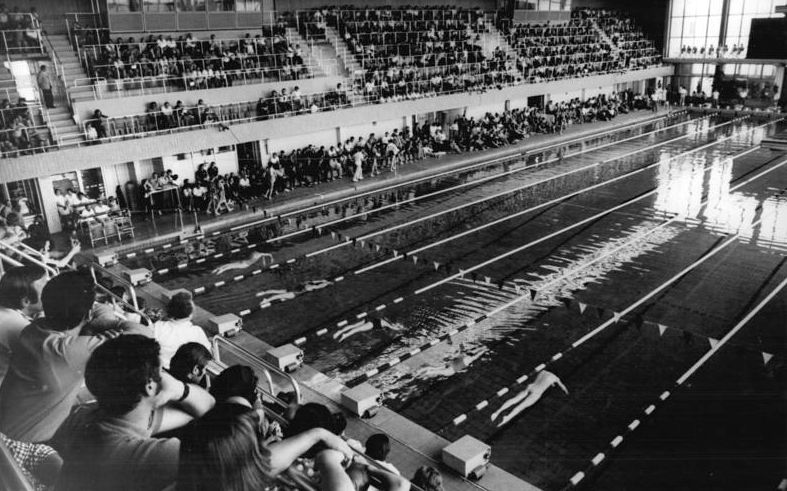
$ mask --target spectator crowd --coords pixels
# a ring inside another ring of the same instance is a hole
[[[360,490],[405,491],[414,486],[425,491],[442,491],[441,473],[431,466],[420,467],[409,481],[389,460],[393,441],[383,433],[371,434],[363,444],[347,435],[347,418],[323,405],[297,400],[295,392],[263,393],[255,370],[243,364],[209,370],[212,354],[206,332],[192,322],[195,308],[190,293],[176,293],[157,316],[128,303],[127,290],[103,276],[72,269],[53,275],[34,264],[7,269],[0,279],[0,439],[8,449],[22,475],[36,490],[117,490],[318,489],[328,491]]]
[[[39,152],[45,145],[45,140],[39,132],[43,127],[34,122],[33,110],[21,96],[16,104],[12,104],[7,98],[0,103],[0,139],[0,152],[3,157],[14,157]]]

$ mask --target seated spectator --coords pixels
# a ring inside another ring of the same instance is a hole
[[[387,461],[388,454],[390,453],[391,447],[390,440],[388,436],[382,433],[378,433],[370,436],[366,441],[365,450],[366,455],[373,459],[386,470],[396,475],[400,475],[401,474],[395,466]],[[375,488],[371,487],[369,491],[374,491]]]
[[[0,387],[5,378],[11,361],[12,348],[18,341],[20,333],[28,325],[42,312],[41,293],[49,278],[44,269],[34,265],[9,268],[0,279]]]
[[[108,341],[95,350],[86,366],[85,381],[88,389],[96,398],[97,406],[81,408],[69,417],[58,430],[52,442],[63,458],[64,464],[58,486],[61,491],[146,490],[161,490],[174,482],[178,473],[180,442],[177,438],[157,438],[153,435],[181,428],[192,419],[201,417],[214,406],[213,398],[200,387],[177,380],[161,369],[159,347],[155,340],[140,335],[128,335]]]
[[[55,431],[68,415],[84,380],[84,372],[87,361],[94,350],[109,337],[120,335],[117,331],[106,332],[102,335],[84,336],[80,331],[88,323],[95,296],[92,280],[85,275],[75,272],[65,272],[50,280],[44,287],[41,294],[41,300],[45,316],[35,320],[22,330],[17,341],[12,344],[11,363],[5,380],[0,390],[0,430],[11,438],[26,441],[43,441],[52,437]]]
[[[206,334],[201,327],[194,325],[191,321],[194,310],[192,295],[187,292],[181,292],[174,295],[168,303],[165,309],[166,315],[166,320],[156,322],[153,327],[155,339],[161,344],[161,358],[162,366],[169,368],[171,359],[179,348],[186,343],[195,342],[200,344],[209,350],[211,346]]]
[[[16,212],[11,212],[6,215],[4,223],[0,223],[0,239],[9,245],[13,245],[28,238],[28,235],[22,224],[20,215]]]
[[[207,369],[207,365],[213,358],[210,350],[206,349],[202,344],[194,342],[190,342],[181,346],[171,358],[170,363],[169,373],[182,382],[195,384],[206,389],[208,384]]]
[[[416,472],[412,480],[412,484],[423,491],[443,491],[442,477],[436,468],[429,466],[421,466]]]
[[[342,466],[342,461],[352,459],[352,452],[342,440],[326,430],[319,428],[309,430],[268,446],[261,445],[258,436],[258,420],[255,412],[239,404],[220,404],[187,428],[181,438],[180,463],[177,480],[177,491],[211,491],[219,489],[264,489],[274,484],[273,478],[288,468],[298,457],[314,447],[320,448],[315,458],[321,475],[320,489],[327,491],[355,491],[352,483]]]

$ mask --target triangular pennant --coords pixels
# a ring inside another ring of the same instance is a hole
[[[440,265],[440,263],[438,262],[433,262],[433,265],[436,272],[439,269]]]
[[[579,308],[580,314],[583,314],[587,307],[586,303],[578,302],[578,306]]]
[[[458,273],[458,274],[460,278],[464,278],[465,273],[464,271],[460,269]]]
[[[288,225],[292,225],[292,223],[293,223],[291,218],[288,218],[287,221]]]
[[[360,242],[360,246],[363,247],[365,247],[365,241],[361,240]]]
[[[719,340],[714,338],[710,338],[709,336],[708,340],[712,349],[713,349],[719,344]]]
[[[667,328],[668,327],[662,324],[658,324],[658,327],[660,336],[662,336],[666,330]]]
[[[621,317],[622,317],[620,313],[614,312],[613,313],[613,323],[616,323],[620,321]]]
[[[319,228],[319,226],[316,230],[318,235],[322,235],[322,228]]]
[[[332,231],[331,234],[332,239],[336,239],[337,234],[335,233],[337,232]]]
[[[536,290],[532,289],[530,291],[530,296],[531,300],[534,300],[536,297],[538,292]]]
[[[417,264],[418,259],[416,255],[412,256],[412,258],[413,264]]]
[[[399,255],[398,251],[394,249],[392,252],[394,257],[398,257]]]
[[[773,358],[774,355],[766,352],[762,352],[762,356],[764,365],[767,365],[769,361]]]
[[[514,285],[514,289],[517,294],[520,293],[520,287],[519,285],[515,283]]]
[[[491,278],[489,276],[485,276],[484,279],[484,281],[486,284],[490,284],[491,282]]]
[[[378,244],[375,244],[375,248],[377,252],[379,252],[381,248],[382,247]]]

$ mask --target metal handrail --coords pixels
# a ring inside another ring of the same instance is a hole
[[[292,375],[271,364],[244,348],[219,335],[212,337],[213,356],[215,360],[221,362],[220,353],[220,345],[225,345],[234,355],[238,356],[248,362],[257,366],[263,370],[271,372],[287,380],[293,388],[295,395],[295,400],[299,405],[302,401],[302,392],[299,384]],[[271,395],[276,399],[275,394]]]
[[[103,293],[133,312],[140,316],[140,319],[145,321],[145,322],[148,327],[152,327],[153,323],[149,316],[142,311],[99,283],[95,274],[95,272],[91,267],[91,272],[94,282],[94,287],[99,289]]]
[[[0,260],[4,261],[10,264],[15,267],[19,267],[23,266],[23,264],[15,259],[3,253],[0,253]]]
[[[96,278],[95,271],[97,269],[102,273],[120,282],[129,293],[132,301],[132,306],[136,309],[138,309],[137,294],[134,285],[124,278],[101,265],[93,261],[90,266],[94,279]]]
[[[52,277],[56,276],[60,273],[57,269],[34,257],[25,252],[24,252],[2,240],[0,240],[0,246],[11,252],[16,254],[33,263],[45,269]]]

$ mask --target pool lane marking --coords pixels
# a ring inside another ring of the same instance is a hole
[[[443,172],[388,186],[349,197],[337,199],[332,201],[299,209],[243,224],[212,232],[208,234],[202,233],[193,236],[187,239],[178,239],[156,247],[124,254],[122,258],[129,259],[160,250],[165,250],[177,245],[184,245],[194,240],[199,240],[209,237],[214,237],[223,233],[230,233],[270,222],[277,221],[282,218],[294,216],[349,201],[399,188],[410,186],[423,182],[484,167],[507,159],[514,160],[542,153],[550,148],[568,145],[580,141],[599,138],[605,135],[628,132],[637,127],[664,121],[673,116],[680,116],[686,114],[687,109],[666,114],[663,116],[623,127],[619,127],[594,134],[586,135],[524,151],[520,153],[481,162],[457,169],[450,169]],[[714,114],[691,119],[637,136],[644,136],[659,131],[663,131],[694,122],[704,121],[718,115]],[[594,148],[564,156],[564,158],[571,157],[604,147],[600,146]],[[628,141],[624,139],[613,143]]]
[[[496,225],[512,219],[551,205],[605,185],[625,178],[669,161],[676,157],[671,157],[669,160],[656,162],[622,175],[568,194],[500,218],[454,235],[406,252],[405,255],[395,256],[354,271],[354,274],[361,274],[398,260],[408,256],[416,257],[414,255],[446,243]],[[755,150],[759,149],[759,145],[738,156],[738,157]],[[457,274],[465,275],[469,270],[464,270]],[[689,154],[688,153],[677,155],[677,157]]]
[[[692,132],[647,148],[630,152],[621,156],[590,164],[581,168],[559,174],[555,176],[548,177],[534,183],[529,184],[514,190],[500,193],[494,196],[484,198],[473,203],[458,206],[444,212],[439,212],[430,216],[410,222],[391,228],[369,234],[360,237],[352,238],[345,236],[339,244],[334,246],[307,254],[303,257],[307,258],[340,247],[342,247],[353,242],[363,242],[369,237],[388,232],[396,228],[400,228],[402,226],[408,226],[424,219],[429,219],[439,215],[440,214],[458,210],[467,206],[471,206],[487,200],[513,193],[526,188],[536,186],[552,180],[558,179],[577,172],[584,171],[615,160],[647,150],[654,148],[662,144],[666,144],[676,140],[685,138],[692,135],[698,134],[706,130],[697,130]],[[623,176],[619,176],[608,182],[612,182],[622,177],[624,177],[643,170],[658,164],[659,162],[651,164],[647,167],[633,171],[633,172]],[[579,191],[559,199],[564,199],[606,183],[604,182]],[[384,260],[380,264],[385,264],[393,260],[397,260],[405,257],[405,255],[399,254],[395,254],[392,259]],[[208,288],[200,287],[192,291],[193,294],[198,295],[206,292]],[[727,122],[712,127],[714,130],[726,125],[734,123],[738,121],[738,119],[734,119]],[[553,202],[549,202],[549,203],[536,206],[530,209],[529,211],[535,210],[541,207],[547,206]],[[298,258],[292,258],[286,261],[288,263],[294,263]],[[342,281],[345,277],[341,276],[335,279],[334,282]],[[408,252],[407,255],[420,251],[420,248],[419,250]],[[211,291],[218,287],[214,284],[210,289]],[[251,275],[243,275],[243,279],[249,278]],[[364,271],[362,270],[354,272],[354,274],[359,274]],[[695,122],[701,119],[690,120],[690,122]],[[268,269],[275,269],[272,264]],[[526,169],[531,169],[536,166],[531,166]],[[484,226],[480,226],[478,229],[484,228]],[[546,161],[539,166],[547,163]],[[429,249],[426,247],[421,250]],[[476,229],[472,229],[469,233]],[[205,261],[203,257],[201,261]],[[680,124],[687,124],[685,122]],[[645,134],[637,136],[644,136]],[[724,140],[718,140],[717,142]]]
[[[361,216],[386,210],[454,191],[467,187],[476,185],[524,171],[538,168],[548,164],[560,161],[559,156],[530,166],[520,167],[489,176],[425,194],[403,200],[349,216],[347,216],[312,227],[298,230],[266,240],[266,243],[272,243],[295,236],[304,234],[310,231],[320,229],[321,234],[323,228],[359,218]],[[564,159],[598,150],[628,141],[696,122],[705,120],[705,117],[687,121],[638,135],[628,137],[622,140],[611,142],[589,149],[564,156]],[[711,129],[719,128],[728,124],[742,120],[742,118],[734,118],[734,119],[719,125],[697,130],[678,138],[679,139]],[[672,140],[648,147],[650,149],[655,148]],[[492,163],[503,159],[495,159]]]
[[[620,321],[622,317],[661,290],[687,273],[692,269],[702,263],[725,247],[737,241],[742,232],[738,232],[727,241],[724,246],[708,254],[685,269],[650,293],[621,312],[615,312],[613,317],[594,330],[576,341],[569,347],[560,353],[559,359],[568,352],[576,348],[607,327]],[[524,300],[532,300],[531,292],[529,291],[509,301],[466,323],[459,328],[434,338],[427,345],[434,346],[433,341],[441,342],[449,339],[455,335],[466,330],[479,323]],[[683,218],[678,215],[643,234],[639,235],[605,254],[583,264],[574,270],[541,286],[541,290],[549,286],[576,274],[591,265],[613,254],[652,233]],[[787,158],[776,165],[730,188],[731,192],[787,164]],[[404,356],[397,363],[385,362],[377,366],[373,371],[375,375],[389,369],[410,356]],[[371,379],[368,372],[350,381],[347,385],[353,386]],[[553,360],[536,367],[535,372],[542,370],[547,364],[557,360]],[[705,173],[712,168],[712,164],[704,169]],[[762,219],[760,217],[752,226],[760,223]],[[529,375],[524,375],[521,379],[526,380]],[[707,198],[701,205],[707,205]]]
[[[678,389],[713,357],[734,336],[787,286],[787,278],[785,278],[761,301],[723,337],[704,354],[671,385],[672,392]],[[644,409],[640,418],[644,419],[653,415],[657,407],[665,403],[672,393],[667,389],[653,402]],[[577,472],[570,480],[570,484],[574,486],[578,485],[594,468],[602,462],[594,457],[584,471]],[[641,425],[641,420],[635,417],[627,426],[628,431],[624,433],[627,438]],[[616,436],[610,443],[608,453],[619,446],[625,440],[622,434]],[[600,452],[597,456],[606,454]]]
[[[520,384],[594,337],[609,326],[620,322],[621,318],[634,310],[666,288],[732,244],[737,243],[743,232],[739,232],[733,235],[727,234],[729,238],[697,260],[639,299],[621,311],[614,313],[613,317],[609,319],[564,349],[551,356],[549,360],[536,366],[533,370],[516,380],[516,384]],[[541,287],[542,290],[577,273],[588,266],[606,257],[652,233],[670,223],[666,222],[643,235],[630,241],[604,255],[599,257],[568,274],[551,281]],[[487,313],[487,317],[491,317],[515,304],[522,300],[525,294],[504,304]],[[466,420],[468,412],[453,419],[455,426]],[[730,189],[730,193],[743,185],[748,184],[750,179]],[[749,225],[754,228],[762,222],[762,217]],[[787,164],[786,159],[773,168],[774,169]],[[772,170],[770,169],[754,177],[758,178]],[[707,200],[700,205],[707,206]],[[709,337],[711,345],[715,342]],[[670,221],[677,220],[681,217],[676,217]],[[668,397],[668,393],[662,397]]]
[[[667,162],[673,159],[682,157],[691,153],[702,149],[706,147],[709,147],[733,138],[743,136],[740,134],[735,135],[731,135],[727,137],[709,143],[686,152],[669,158],[669,159],[651,164],[649,165],[651,166],[655,164],[660,164],[664,162]],[[654,190],[646,194],[637,197],[612,209],[609,209],[599,213],[602,214],[606,214],[611,213],[614,209],[620,207],[625,206],[645,197],[658,191],[659,190],[655,189]],[[755,145],[755,146],[749,149],[742,152],[738,152],[727,157],[733,159],[738,158],[759,149],[759,145]],[[652,229],[649,233],[654,232],[662,227],[666,226],[669,224],[682,219],[684,217],[677,215],[665,222]],[[570,225],[562,230],[551,234],[552,236],[557,235],[577,226],[583,223],[581,222],[578,224]],[[474,267],[467,270],[463,270],[458,273],[454,275],[452,279],[462,277],[476,267]],[[782,165],[787,162],[785,161],[757,175],[756,177],[759,177],[765,174],[774,170]],[[730,191],[732,191],[752,181],[755,178],[751,178],[731,188]],[[541,238],[517,249],[522,249],[531,246],[544,240],[546,238]],[[297,339],[302,342],[296,344],[304,344],[308,338],[315,335],[312,333]],[[745,131],[744,133],[752,132],[758,128],[766,126],[774,123],[778,121],[773,122],[764,124],[750,129]],[[347,324],[347,321],[341,321],[337,322],[336,327],[340,328]],[[398,303],[404,300],[404,295],[396,298],[392,303]],[[452,336],[441,335],[438,339],[441,341],[446,340],[451,338]],[[703,172],[706,172],[712,168],[714,164],[711,164],[705,168]],[[443,284],[447,281],[443,280],[439,280],[438,282],[431,284],[434,285]],[[385,363],[381,365],[381,367],[385,366],[384,370],[390,369],[393,365],[389,366]],[[586,267],[596,262],[598,259],[587,263],[582,267]],[[616,252],[623,247],[628,244],[612,250],[609,254]],[[471,326],[464,325],[459,332],[462,332]],[[504,255],[498,256],[497,260],[501,258],[501,256],[510,255],[509,253],[505,253]],[[420,293],[417,289],[412,295],[416,295]],[[555,280],[554,279],[553,283],[563,279],[565,278],[559,278]],[[499,310],[493,310],[492,314],[496,314]],[[373,313],[374,312],[368,311],[363,314]],[[707,204],[707,198],[703,203],[703,204]],[[485,318],[489,314],[487,314],[481,317]],[[491,261],[486,261],[487,266]],[[530,293],[524,295],[529,297]],[[584,222],[590,219],[586,219],[582,221]],[[378,373],[383,370],[378,370],[377,374]],[[383,306],[387,304],[382,304]],[[370,377],[366,377],[367,379]]]
[[[406,227],[450,213],[522,191],[522,190],[573,174],[581,172],[640,153],[645,152],[666,144],[700,134],[710,130],[715,130],[727,125],[739,122],[744,118],[737,118],[724,123],[704,129],[700,129],[660,143],[628,152],[621,155],[568,171],[504,191],[456,206],[383,229],[371,232],[367,234],[355,237],[307,254],[305,257],[312,257],[338,249],[358,241],[364,241],[376,236]],[[726,139],[726,137],[711,143],[717,143]],[[522,169],[532,169],[537,166],[531,166]]]
[[[163,268],[153,271],[154,276],[161,276],[177,270],[181,270],[187,268],[192,265],[204,263],[209,260],[219,259],[226,256],[230,256],[238,253],[244,250],[248,250],[256,248],[263,244],[259,242],[257,243],[253,243],[247,244],[241,247],[237,247],[225,252],[220,252],[198,258],[180,263],[179,262],[175,268]]]

